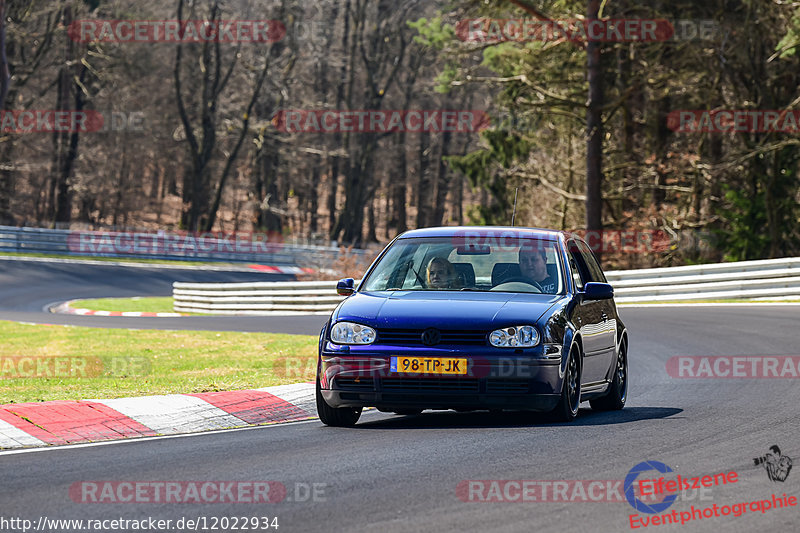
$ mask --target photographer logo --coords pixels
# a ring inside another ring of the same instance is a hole
[[[773,482],[784,482],[790,473],[792,466],[792,459],[786,455],[782,455],[780,449],[777,445],[772,445],[766,455],[753,459],[755,466],[763,466],[767,472],[768,479]]]

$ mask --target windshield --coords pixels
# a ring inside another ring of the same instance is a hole
[[[384,255],[362,284],[364,291],[406,290],[427,291],[452,290],[491,291],[556,294],[563,293],[564,285],[562,280],[559,256],[554,242],[528,238],[499,243],[494,245],[469,246],[450,237],[434,238],[411,238],[397,240]]]

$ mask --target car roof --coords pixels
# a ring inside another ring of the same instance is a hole
[[[537,228],[501,226],[447,226],[445,227],[434,227],[411,230],[399,235],[399,239],[422,237],[458,237],[497,238],[513,236],[519,238],[530,238],[551,241],[558,241],[561,235],[568,236],[567,232],[556,230]]]

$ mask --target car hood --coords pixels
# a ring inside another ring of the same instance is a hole
[[[334,321],[351,320],[380,328],[415,329],[433,327],[444,329],[466,329],[534,323],[563,296],[553,295],[494,292],[410,291],[394,291],[390,292],[359,292],[348,298],[341,304],[332,317]]]

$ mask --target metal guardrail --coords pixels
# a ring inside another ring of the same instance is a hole
[[[610,271],[605,274],[615,289],[615,298],[618,303],[631,303],[647,301],[688,301],[700,299],[724,299],[800,297],[800,258],[785,259],[664,268],[620,271]],[[315,282],[238,283],[220,284],[178,283],[173,284],[174,310],[180,312],[227,314],[262,314],[296,312],[328,313],[343,299],[336,294],[334,281]]]
[[[255,315],[282,312],[329,313],[343,298],[336,293],[336,283],[328,281],[312,281],[310,282],[264,282],[242,283],[197,283],[175,282],[173,286],[174,308],[175,312],[187,312],[221,314]]]
[[[615,289],[615,300],[620,303],[631,303],[649,301],[687,301],[703,299],[787,298],[800,298],[800,258],[777,259],[663,268],[607,272],[606,276]]]
[[[340,252],[339,248],[308,245],[291,245],[269,240],[265,234],[242,234],[249,240],[239,239],[234,233],[220,238],[218,234],[209,234],[126,232],[111,232],[11,227],[0,225],[0,252],[60,254],[79,257],[99,257],[216,262],[243,262],[304,267],[323,268],[335,260]],[[361,258],[369,253],[364,250],[351,250],[347,252]]]

